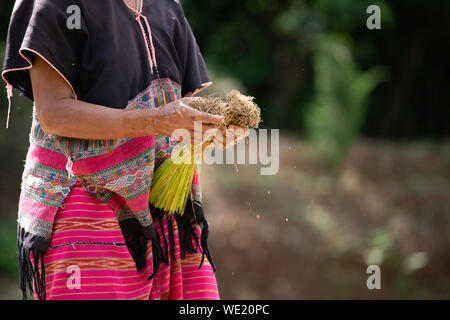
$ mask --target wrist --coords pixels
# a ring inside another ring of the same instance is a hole
[[[154,125],[157,120],[158,114],[158,110],[154,109],[143,109],[139,110],[124,110],[124,114],[122,118],[122,122],[121,129],[122,127],[123,136],[128,137],[136,137],[143,136],[158,135],[158,128]]]

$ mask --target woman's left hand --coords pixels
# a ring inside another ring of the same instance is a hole
[[[249,135],[249,127],[243,128],[238,126],[230,125],[227,128],[225,125],[221,125],[218,132],[215,136],[214,142],[218,147],[222,149],[226,149],[229,147],[233,146],[243,139]]]

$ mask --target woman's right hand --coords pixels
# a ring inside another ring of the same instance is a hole
[[[214,133],[217,128],[224,123],[224,119],[222,116],[214,115],[199,111],[189,106],[189,103],[198,98],[192,97],[185,97],[183,98],[169,103],[157,109],[156,116],[152,120],[149,126],[156,126],[160,134],[174,137],[176,139],[181,142],[194,144],[197,145],[201,143]],[[208,135],[204,134],[209,130]],[[182,131],[178,130],[180,129],[185,129]]]

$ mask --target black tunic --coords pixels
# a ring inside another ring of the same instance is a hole
[[[79,100],[115,108],[125,108],[128,101],[150,85],[157,76],[156,72],[151,72],[143,31],[148,35],[148,30],[141,29],[136,20],[136,16],[123,0],[17,0],[11,17],[3,73],[4,79],[28,97],[34,99],[28,70],[34,58],[33,52],[38,54],[50,63],[69,83]],[[170,79],[181,86],[182,96],[211,84],[205,64],[191,29],[185,17],[181,4],[176,0],[144,0],[142,14],[148,18],[160,77]],[[78,6],[80,14],[80,29],[68,27],[68,20],[75,12],[67,9],[73,5]]]

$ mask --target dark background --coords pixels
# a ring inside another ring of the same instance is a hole
[[[275,176],[259,176],[257,169],[242,165],[237,173],[233,166],[205,167],[202,175],[207,209],[212,225],[211,243],[218,267],[217,275],[223,298],[450,298],[450,255],[448,249],[450,238],[450,125],[449,51],[450,41],[450,1],[387,0],[381,1],[357,0],[253,0],[205,1],[183,0],[184,9],[209,68],[214,84],[207,92],[223,94],[234,87],[253,96],[261,107],[264,128],[279,128],[281,133],[280,172]],[[18,195],[30,124],[31,103],[22,97],[14,97],[10,129],[0,129],[0,198],[2,202],[0,228],[0,297],[18,297],[16,286],[15,219]],[[382,269],[382,289],[373,291],[366,289],[366,266],[377,263]],[[0,42],[4,43],[14,0],[2,0],[0,6]],[[368,30],[366,7],[376,3],[381,9],[381,30]],[[0,90],[0,123],[5,123],[7,106],[4,90]]]

